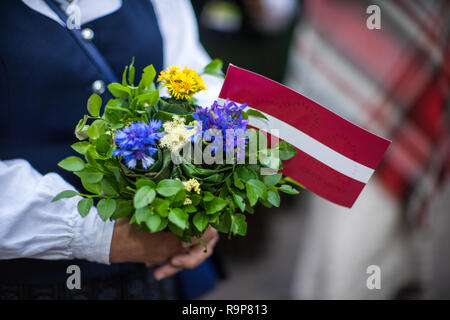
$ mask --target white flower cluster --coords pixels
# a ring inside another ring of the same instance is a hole
[[[191,179],[181,182],[184,184],[185,188],[188,192],[191,192],[192,190],[198,194],[200,194],[201,189],[200,188],[200,183],[195,178],[191,178]]]
[[[191,179],[182,182],[184,185],[186,190],[189,192],[193,191],[197,193],[198,194],[200,194],[201,189],[200,188],[200,183],[195,178],[191,178]],[[192,204],[192,200],[188,197],[186,197],[184,204],[184,205],[188,205]]]
[[[180,148],[187,142],[192,135],[196,133],[197,128],[190,129],[186,128],[185,123],[185,118],[180,117],[177,115],[173,115],[173,121],[163,123],[163,127],[165,131],[165,135],[160,139],[160,147],[167,147],[171,151],[176,151]]]

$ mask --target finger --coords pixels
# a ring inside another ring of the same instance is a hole
[[[207,245],[208,250],[209,254],[204,254],[203,247],[199,244],[192,249],[189,253],[185,254],[177,255],[180,256],[188,256],[193,255],[197,257],[192,261],[192,267],[195,267],[201,263],[205,259],[211,255],[214,246],[218,239],[217,235],[209,241]],[[169,263],[160,267],[155,270],[154,275],[155,279],[160,280],[171,276],[177,273],[183,269],[183,266],[179,266]],[[149,263],[145,264],[150,266],[155,264]],[[198,258],[198,262],[194,261]]]
[[[171,263],[173,266],[192,269],[196,267],[212,254],[214,246],[218,239],[218,235],[210,240],[207,244],[207,248],[206,253],[203,246],[199,244],[191,248],[190,252],[186,254],[182,254],[174,256],[171,260]]]
[[[215,237],[219,235],[218,234],[217,230],[210,226],[206,229],[206,230],[202,237],[202,240],[206,242],[208,242]]]
[[[207,243],[208,242],[212,239],[218,234],[217,230],[210,226],[205,230],[205,231],[201,238],[201,240]],[[190,248],[195,246],[196,245],[201,243],[199,238],[195,237],[191,237],[191,242],[189,243],[185,243],[184,241],[183,246],[185,248]]]
[[[191,242],[182,242],[182,246],[184,249],[188,249],[193,246],[198,244],[199,243],[199,239],[195,237],[191,237]]]
[[[217,231],[213,228],[210,225],[205,231],[201,238],[203,242],[204,241],[207,242],[211,240],[217,233]],[[182,247],[186,249],[186,248],[190,248],[196,246],[194,245],[200,244],[200,239],[199,239],[196,237],[191,237],[191,242],[182,242]]]
[[[182,270],[182,269],[183,268],[174,266],[169,263],[168,263],[159,267],[154,271],[154,275],[155,279],[159,281],[165,278],[167,278],[177,273]]]

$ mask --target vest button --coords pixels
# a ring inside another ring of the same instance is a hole
[[[81,34],[82,38],[87,41],[92,41],[95,35],[93,30],[89,28],[84,28],[83,30],[82,28]]]
[[[106,86],[104,81],[102,80],[97,80],[92,83],[92,91],[95,93],[99,94],[103,94],[105,91]]]

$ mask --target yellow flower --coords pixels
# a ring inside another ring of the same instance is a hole
[[[161,72],[157,80],[158,82],[161,81],[169,81],[171,77],[172,77],[177,73],[180,71],[180,67],[179,67],[175,65],[166,69],[166,71],[161,71]]]
[[[157,80],[162,82],[160,84],[167,87],[170,95],[176,99],[181,100],[188,100],[196,93],[203,90],[207,89],[203,79],[198,75],[196,71],[186,67],[182,70],[177,66],[172,66],[161,72]]]

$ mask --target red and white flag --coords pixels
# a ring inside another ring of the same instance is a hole
[[[346,120],[324,107],[281,84],[253,72],[230,65],[227,72],[226,76],[219,98],[228,99],[237,103],[245,103],[250,107],[263,113],[269,121],[251,118],[249,124],[263,131],[269,132],[273,129],[277,129],[279,133],[279,138],[293,145],[298,151],[297,155],[284,163],[283,173],[295,180],[316,194],[326,199],[342,206],[351,207],[374,172],[389,145],[390,141],[373,134]]]

